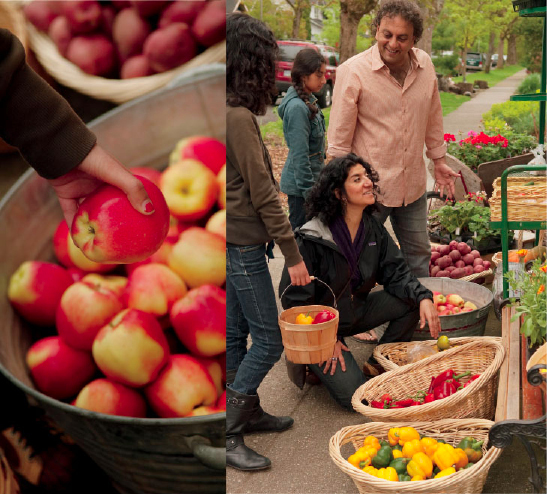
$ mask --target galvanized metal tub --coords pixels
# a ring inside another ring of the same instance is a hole
[[[13,311],[6,295],[9,278],[22,262],[31,259],[53,261],[52,235],[63,216],[56,197],[47,183],[29,169],[0,202],[0,230],[2,237],[0,252],[0,372],[37,402],[111,478],[115,487],[124,494],[145,494],[218,493],[225,492],[225,413],[178,419],[139,419],[109,416],[80,409],[43,395],[34,388],[25,363],[25,355],[34,338],[44,336],[43,330],[26,324]],[[179,85],[147,96],[117,108],[88,125],[96,134],[101,145],[127,166],[148,166],[159,168],[167,164],[168,156],[177,141],[184,137],[197,134],[207,135],[225,140],[225,66],[215,66],[196,71],[179,81]]]
[[[437,291],[445,294],[454,293],[459,295],[467,301],[473,302],[477,306],[477,310],[453,315],[440,317],[442,331],[439,335],[446,335],[450,338],[473,336],[484,336],[488,316],[493,300],[493,296],[492,292],[483,286],[470,282],[455,279],[443,278],[419,278],[420,282],[431,291]],[[426,322],[424,329],[417,328],[413,336],[412,340],[423,340],[432,339]]]

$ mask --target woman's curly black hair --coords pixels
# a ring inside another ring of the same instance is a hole
[[[291,70],[291,77],[292,83],[298,95],[308,107],[311,112],[309,118],[313,121],[319,110],[316,104],[309,103],[309,94],[305,91],[304,86],[303,77],[312,75],[320,70],[322,65],[326,65],[327,62],[324,56],[316,50],[312,48],[305,48],[298,52],[294,60],[292,69]]]
[[[238,12],[227,14],[226,37],[226,101],[229,106],[242,106],[248,109],[255,115],[264,115],[272,99],[272,93],[275,89],[275,67],[278,50],[277,42],[271,30],[263,22],[248,15]]]
[[[372,25],[377,29],[379,28],[382,18],[387,17],[392,18],[396,16],[401,16],[406,21],[413,25],[413,34],[415,42],[419,41],[423,33],[423,18],[419,7],[413,2],[409,0],[385,0],[380,6]]]
[[[344,186],[349,174],[349,170],[357,164],[361,164],[367,172],[368,176],[373,183],[373,192],[376,197],[380,190],[377,184],[379,180],[379,176],[372,166],[361,158],[351,153],[345,156],[332,159],[327,165],[323,167],[316,182],[309,192],[305,204],[308,219],[318,216],[323,223],[330,225],[336,216],[345,214],[345,208],[342,200],[337,198],[336,193],[337,189],[342,192],[342,197],[346,195]],[[375,204],[366,207],[365,210],[369,214],[376,209]]]

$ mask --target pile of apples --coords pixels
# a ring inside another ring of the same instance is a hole
[[[11,277],[7,297],[22,318],[38,327],[37,332],[43,336],[33,343],[26,354],[26,362],[37,389],[49,396],[95,412],[134,417],[183,417],[217,413],[225,409],[226,296],[225,237],[225,146],[219,140],[198,136],[181,140],[171,154],[168,167],[163,172],[146,168],[132,168],[132,172],[153,182],[162,201],[168,205],[167,223],[169,231],[160,247],[149,257],[130,264],[112,264],[90,260],[75,244],[65,220],[60,223],[53,236],[53,249],[59,264],[33,260],[25,261]],[[136,259],[154,230],[145,223],[138,230],[143,242],[127,242],[113,234],[116,225],[123,229],[133,215],[149,218],[135,211],[126,199],[124,209],[108,208],[112,201],[103,196],[101,215],[87,209],[84,215],[78,211],[72,226],[85,215],[90,222],[91,244],[109,259],[121,252]],[[158,214],[160,199],[149,194],[156,209],[151,218]],[[115,194],[118,189],[107,185],[102,195]]]
[[[444,295],[438,291],[433,291],[433,302],[440,316],[443,316],[457,314],[465,312],[470,312],[477,309],[477,307],[472,301],[465,301],[459,294],[450,294]]]
[[[28,20],[38,29],[48,34],[58,49],[59,53],[87,73],[92,75],[125,79],[146,76],[167,71],[186,63],[203,50],[220,42],[225,39],[226,9],[226,0],[138,1],[115,0],[111,1],[81,0],[73,1],[40,1],[29,2],[23,10]]]
[[[482,259],[478,250],[472,250],[470,246],[466,243],[453,240],[447,245],[433,246],[431,249],[431,257],[429,265],[429,269],[430,277],[447,277],[456,279],[485,271],[490,268],[491,263]]]

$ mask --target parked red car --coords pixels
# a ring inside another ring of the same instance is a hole
[[[320,92],[315,94],[318,99],[319,105],[323,108],[330,106],[332,102],[332,94],[336,73],[336,68],[339,63],[339,55],[335,48],[311,41],[289,40],[278,40],[279,52],[278,60],[276,66],[276,86],[278,90],[278,96],[287,91],[291,84],[291,71],[296,54],[301,50],[305,48],[311,48],[315,49],[325,57],[328,63],[326,67],[326,83]]]

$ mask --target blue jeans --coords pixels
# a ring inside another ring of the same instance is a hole
[[[406,206],[396,207],[386,207],[377,203],[378,211],[374,212],[374,216],[383,224],[389,216],[395,234],[398,240],[402,252],[408,266],[413,274],[417,277],[429,277],[429,263],[431,255],[431,248],[427,231],[427,204],[426,195],[424,195],[412,203]]]
[[[293,231],[297,228],[303,226],[306,222],[305,200],[303,197],[299,196],[288,195],[289,216],[289,220]]]
[[[233,390],[248,395],[255,395],[259,386],[266,375],[279,359],[283,350],[282,338],[278,322],[278,314],[274,289],[266,260],[266,244],[240,246],[228,243],[226,253],[226,268],[227,272],[226,289],[227,304],[226,317],[227,333],[226,337],[227,351],[226,368],[228,372],[236,370],[235,379],[230,386]],[[253,344],[247,349],[249,334]]]

